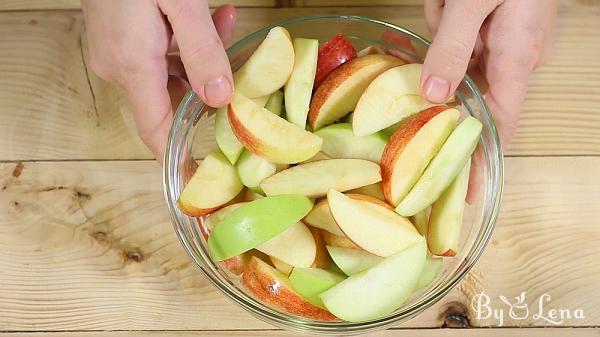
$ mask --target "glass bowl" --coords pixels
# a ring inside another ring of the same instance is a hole
[[[170,132],[164,162],[164,186],[165,200],[175,230],[182,244],[200,270],[220,291],[257,317],[278,327],[297,332],[321,334],[353,334],[386,328],[412,318],[438,301],[454,287],[474,265],[490,239],[499,210],[503,183],[503,160],[497,132],[491,115],[481,94],[471,79],[465,77],[456,94],[457,107],[465,117],[467,113],[479,119],[483,125],[482,139],[475,155],[479,163],[472,174],[481,176],[481,188],[465,211],[458,255],[452,258],[445,258],[441,273],[433,283],[416,293],[393,313],[385,317],[359,323],[314,321],[278,310],[253,298],[240,284],[239,278],[211,259],[207,244],[200,230],[198,219],[186,215],[178,209],[177,200],[186,183],[196,167],[194,159],[201,159],[212,149],[216,148],[214,129],[214,109],[208,107],[191,91],[185,96],[176,113]],[[343,33],[353,44],[357,50],[372,45],[412,62],[422,62],[429,43],[421,37],[403,28],[382,21],[356,16],[324,15],[298,18],[282,22],[258,31],[239,41],[227,51],[233,71],[237,70],[257,47],[273,26],[284,26],[293,37],[316,38],[322,43],[338,33]]]

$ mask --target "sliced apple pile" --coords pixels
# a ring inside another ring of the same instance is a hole
[[[182,212],[199,220],[199,226],[213,260],[231,276],[241,275],[241,284],[255,298],[279,310],[318,321],[342,320],[359,322],[382,318],[400,307],[416,290],[432,286],[444,268],[444,260],[458,254],[461,246],[460,233],[469,178],[470,158],[480,138],[482,124],[473,117],[462,117],[458,109],[428,103],[419,94],[420,64],[408,64],[373,45],[358,53],[345,37],[339,34],[320,47],[317,39],[291,38],[285,28],[277,27],[271,30],[256,50],[235,74],[235,91],[229,104],[216,110],[215,135],[219,150],[212,151],[200,164],[181,192],[178,203]]]

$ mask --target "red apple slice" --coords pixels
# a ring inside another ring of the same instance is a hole
[[[251,100],[239,93],[234,92],[228,111],[229,122],[236,137],[247,149],[273,163],[288,164],[301,162],[312,157],[321,149],[322,139],[274,114],[267,110],[257,105]]]
[[[350,60],[356,58],[357,54],[356,51],[350,42],[340,33],[335,36],[325,43],[318,51],[318,59],[314,87],[317,88],[326,77],[336,68]]]

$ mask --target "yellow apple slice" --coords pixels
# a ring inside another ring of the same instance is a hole
[[[445,105],[428,109],[413,116],[407,121],[392,135],[383,152],[381,163],[382,185],[384,194],[388,202],[393,205],[397,205],[408,193],[420,177],[431,160],[438,152],[447,138],[455,127],[460,115],[459,111],[455,109],[448,109]]]
[[[374,78],[386,70],[404,63],[394,56],[376,54],[359,57],[345,63],[330,73],[320,85],[315,92],[312,99],[308,118],[309,123],[314,131],[341,118],[353,111],[363,92]]]
[[[333,188],[341,191],[345,191],[378,182],[381,180],[379,165],[370,161],[358,159],[331,159],[301,164],[275,174],[263,180],[260,186],[267,196],[283,194],[297,194],[304,195],[308,197],[317,197],[325,195],[329,189]]]
[[[330,157],[323,152],[319,152],[312,157],[302,162],[303,164],[306,163],[312,162],[329,159],[333,159]]]
[[[384,194],[382,188],[382,184],[380,183],[376,183],[374,184],[368,185],[351,190],[348,191],[348,193],[356,194],[360,194],[372,197],[381,200],[385,200]]]
[[[435,105],[427,101],[420,95],[419,86],[422,64],[407,64],[401,66],[395,67],[385,71],[371,82],[362,95],[359,100],[354,111],[353,122],[353,130],[355,135],[360,136],[364,136],[372,134],[396,123],[418,112]]]
[[[327,311],[312,304],[295,291],[288,277],[268,264],[253,256],[242,276],[242,285],[258,299],[277,308],[299,316],[321,321],[333,321],[337,318]]]
[[[284,262],[296,267],[310,267],[315,260],[316,254],[316,245],[312,234],[305,224],[299,221],[274,237],[267,241],[257,246],[256,249],[264,253],[277,258]]]
[[[317,228],[311,226],[307,226],[311,232],[313,236],[316,246],[316,253],[315,260],[311,266],[311,267],[316,268],[326,268],[331,265],[331,260],[328,251],[327,251],[325,242],[321,234],[321,230]]]
[[[319,230],[324,242],[328,246],[332,246],[337,247],[357,249],[362,249],[344,235],[342,236],[336,235],[329,232],[325,230]]]
[[[390,256],[410,246],[422,238],[410,221],[386,207],[372,203],[366,205],[343,194],[333,189],[328,192],[327,197],[332,214],[337,224],[347,237],[364,250],[376,255],[384,257]]]
[[[289,276],[292,271],[294,267],[291,265],[275,257],[271,256],[269,256],[270,259],[274,267],[281,272],[287,276]]]
[[[435,202],[460,172],[473,153],[479,140],[482,129],[482,123],[472,116],[469,116],[457,126],[447,139],[438,153],[432,160],[422,175],[405,198],[400,203],[396,208],[397,213],[404,216],[411,216],[426,208]]]
[[[470,159],[465,165],[460,173],[442,194],[438,200],[432,205],[428,233],[428,241],[429,249],[433,255],[448,256],[455,256],[458,250],[459,239],[465,205],[465,199],[468,187],[470,167]]]
[[[322,139],[274,114],[267,110],[257,105],[251,100],[239,93],[234,92],[228,111],[229,122],[233,131],[237,138],[247,149],[273,163],[288,164],[301,162],[312,157],[321,149]]]
[[[181,210],[187,215],[197,217],[211,213],[234,198],[239,194],[243,187],[235,169],[224,155],[219,151],[211,151],[200,164],[192,177],[185,186],[178,200],[178,204]]]
[[[419,233],[427,238],[428,232],[429,223],[430,207],[428,207],[421,211],[410,217],[410,219]]]
[[[283,87],[289,78],[294,65],[294,49],[288,31],[282,27],[273,27],[262,42],[250,57],[244,64],[234,75],[235,90],[250,98],[255,98],[271,94]]]
[[[293,42],[295,60],[293,70],[289,79],[284,88],[285,99],[286,117],[288,121],[304,129],[306,125],[306,121],[309,109],[317,65],[317,60],[319,44],[319,40],[311,39],[295,38]]]

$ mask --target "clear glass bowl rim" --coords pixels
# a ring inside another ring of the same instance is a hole
[[[480,92],[470,77],[465,76],[463,82],[481,108],[481,116],[486,126],[490,128],[492,136],[492,148],[485,151],[495,155],[495,181],[490,181],[492,198],[487,202],[492,205],[490,211],[485,213],[481,228],[474,243],[459,269],[445,282],[427,293],[421,298],[409,306],[382,318],[359,323],[343,322],[320,322],[302,318],[277,311],[248,296],[233,286],[218,272],[207,251],[201,247],[200,256],[195,254],[177,220],[176,186],[172,182],[180,156],[174,154],[174,145],[177,135],[185,124],[191,122],[185,120],[185,113],[191,102],[198,98],[191,89],[185,96],[177,109],[169,135],[163,163],[163,185],[165,202],[175,231],[183,247],[203,274],[221,291],[255,316],[269,323],[287,330],[305,333],[332,334],[354,334],[383,329],[415,316],[440,300],[468,273],[482,254],[490,239],[499,213],[503,187],[503,156],[496,127],[488,107]],[[237,42],[226,51],[228,55],[234,54],[248,43],[265,34],[273,27],[308,21],[331,20],[346,20],[378,25],[404,34],[428,47],[431,43],[424,38],[404,28],[381,20],[352,15],[329,14],[325,15],[304,16],[274,23],[251,34]]]

